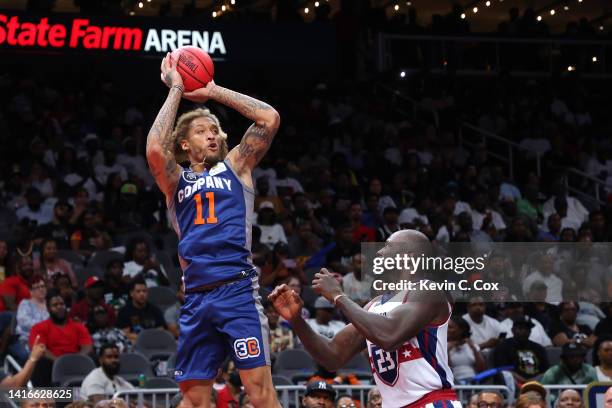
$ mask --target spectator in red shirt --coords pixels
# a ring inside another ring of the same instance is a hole
[[[104,302],[104,293],[105,285],[103,280],[96,276],[90,276],[86,281],[84,285],[85,291],[85,297],[81,300],[74,304],[70,311],[69,318],[83,322],[87,322],[91,309],[95,306],[100,305],[104,307],[108,315],[108,322],[109,326],[114,326],[116,321],[116,314],[114,309]]]
[[[51,374],[53,363],[57,358],[63,355],[75,353],[88,354],[92,352],[92,339],[86,327],[81,323],[69,319],[64,301],[57,291],[50,290],[46,297],[46,303],[50,318],[39,323],[33,326],[30,334],[29,341],[30,347],[32,347],[36,338],[39,337],[40,343],[45,345],[46,349],[44,355],[38,362],[32,378],[33,385],[37,387],[47,387],[51,386]]]
[[[2,295],[2,302],[0,302],[0,310],[15,311],[22,300],[30,298],[29,281],[33,274],[33,263],[31,257],[19,257],[15,266],[15,274],[5,279],[0,286],[0,292]]]
[[[349,216],[353,231],[353,238],[354,242],[370,242],[375,241],[375,236],[376,234],[374,229],[369,227],[365,226],[362,221],[363,217],[363,211],[360,202],[353,202],[349,208]]]
[[[236,369],[233,361],[228,359],[224,364],[222,368],[222,377],[225,383],[225,385],[221,388],[217,389],[216,406],[218,408],[229,408],[237,406],[241,390],[242,384],[238,371]]]

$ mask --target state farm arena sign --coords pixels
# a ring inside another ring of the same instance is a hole
[[[144,24],[136,25],[136,19],[125,19],[122,23],[94,22],[88,17],[60,18],[42,16],[34,18],[25,15],[0,12],[0,44],[1,48],[64,50],[73,49],[145,54],[155,55],[168,52],[182,46],[195,46],[207,51],[214,60],[223,60],[227,54],[227,50],[222,33],[218,31],[205,31],[157,27],[145,28]],[[138,19],[137,22],[147,22],[147,19]]]

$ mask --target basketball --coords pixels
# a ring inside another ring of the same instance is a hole
[[[183,80],[183,84],[186,91],[190,92],[205,86],[213,79],[214,73],[214,67],[212,59],[206,52],[199,48],[191,46],[186,46],[177,49],[172,52],[172,57],[174,61],[178,61],[177,65],[177,69]]]

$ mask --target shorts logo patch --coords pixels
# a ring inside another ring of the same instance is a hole
[[[198,176],[195,173],[191,172],[184,171],[182,174],[183,175],[183,179],[187,182],[192,183],[196,182],[198,180]]]
[[[180,370],[175,370],[174,373],[175,376],[182,376],[183,374],[184,373]]]
[[[234,344],[234,348],[235,354],[239,359],[245,359],[258,357],[260,354],[260,347],[258,339],[254,337],[248,337],[235,340]]]

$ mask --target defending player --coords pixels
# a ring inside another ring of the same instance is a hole
[[[367,347],[377,386],[381,393],[384,408],[409,407],[434,407],[457,408],[461,407],[453,390],[453,375],[448,365],[447,348],[447,329],[452,307],[443,292],[433,292],[405,291],[386,294],[374,299],[363,309],[344,294],[335,278],[323,268],[313,279],[313,288],[337,307],[351,323],[330,340],[315,333],[301,317],[302,302],[299,296],[285,285],[278,286],[269,297],[279,314],[289,321],[305,347],[318,363],[333,371],[341,367],[358,353]],[[393,257],[399,253],[410,253],[427,256],[432,252],[428,238],[418,231],[402,230],[391,235],[378,256]],[[400,271],[401,275],[409,276],[410,271]],[[419,270],[410,279],[419,279]]]
[[[161,78],[169,88],[169,93],[150,130],[147,140],[147,159],[158,186],[164,194],[174,227],[179,237],[179,254],[184,276],[186,299],[181,311],[180,328],[175,375],[183,394],[183,406],[208,407],[214,377],[226,356],[231,353],[251,402],[257,407],[280,407],[271,379],[268,324],[258,297],[258,277],[251,263],[251,228],[254,198],[251,172],[268,149],[279,126],[279,115],[270,105],[250,97],[219,86],[211,82],[205,87],[185,94],[182,80],[171,57],[167,55],[162,61]],[[201,103],[210,99],[232,108],[254,122],[247,130],[238,146],[228,152],[226,137],[217,118],[207,110],[199,109],[183,114],[173,127],[181,97]],[[178,165],[186,159],[191,165],[185,168]]]

